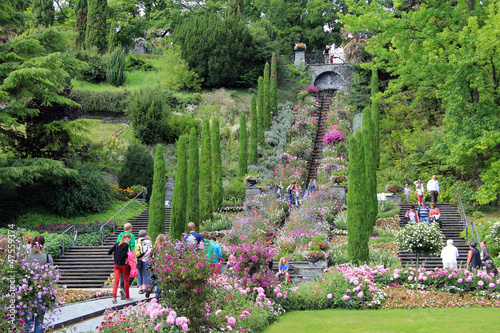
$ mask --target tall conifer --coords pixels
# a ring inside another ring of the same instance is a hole
[[[277,109],[278,105],[277,98],[277,64],[276,55],[273,51],[272,55],[271,70],[271,77],[270,86],[271,84],[270,93],[270,112],[271,116],[277,116]]]
[[[75,10],[75,19],[76,41],[76,45],[81,49],[85,48],[85,38],[86,34],[88,9],[87,4],[87,0],[75,0],[74,8]]]
[[[179,137],[177,144],[177,167],[172,203],[172,208],[170,222],[170,228],[169,233],[172,238],[177,239],[181,239],[182,235],[186,230],[187,223],[186,222],[187,185],[187,159],[186,140],[186,136],[183,135]]]
[[[349,176],[349,194],[347,202],[348,216],[347,214],[348,232],[348,252],[350,260],[356,263],[360,263],[367,262],[369,258],[368,239],[368,233],[366,229],[367,224],[366,222],[365,188],[364,183],[365,171],[363,141],[363,130],[357,130],[356,135],[352,135],[349,140],[349,162],[348,166]]]
[[[372,68],[371,89],[372,106],[371,109],[371,116],[373,124],[373,128],[375,136],[374,135],[375,145],[374,143],[375,151],[375,157],[374,159],[376,167],[378,168],[380,163],[380,136],[379,113],[379,101],[377,95],[378,91],[378,71],[375,67],[373,70]]]
[[[271,107],[270,98],[270,89],[271,85],[270,80],[270,72],[269,63],[266,62],[264,70],[264,86],[263,91],[264,89],[264,128],[266,129],[270,128],[271,124],[271,112],[270,105]]]
[[[55,10],[53,0],[33,0],[32,5],[33,3],[33,7],[34,23],[35,27],[49,27],[54,24]]]
[[[210,124],[208,119],[204,119],[203,122],[202,137],[201,156],[200,179],[200,220],[205,221],[210,220],[212,216],[212,206],[213,208],[212,199],[212,170],[211,163],[212,165],[211,149]]]
[[[213,205],[212,209],[217,210],[222,207],[223,193],[222,172],[222,168],[220,140],[220,132],[219,121],[218,117],[214,117],[212,121],[211,149],[212,155],[212,195]]]
[[[107,11],[107,0],[88,0],[87,26],[86,31],[85,43],[87,50],[95,46],[102,53],[106,52],[107,46],[106,32],[107,28],[106,25]]]
[[[265,140],[264,138],[265,118],[265,113],[264,115],[265,110],[264,103],[265,105],[264,88],[264,79],[263,77],[259,77],[258,82],[258,99],[257,118],[258,122],[257,127],[257,131],[258,143],[262,145],[263,145]]]
[[[148,234],[151,239],[156,239],[157,235],[165,233],[165,221],[166,217],[165,202],[165,187],[166,183],[165,162],[162,145],[158,144],[156,150],[154,165],[153,190],[150,200],[148,230]]]
[[[250,141],[250,148],[248,160],[248,164],[256,164],[258,157],[257,152],[257,148],[258,124],[256,102],[255,94],[251,94],[251,104],[250,108],[251,112],[251,118]]]
[[[187,199],[186,218],[187,223],[192,222],[198,225],[200,221],[199,202],[199,151],[198,137],[195,128],[191,128],[189,140],[189,156],[187,181],[188,185]]]
[[[243,112],[240,117],[240,130],[239,143],[239,147],[238,166],[239,164],[238,173],[238,177],[243,178],[247,174],[248,160],[248,141],[246,123],[246,118]],[[253,94],[252,97],[253,99]]]
[[[375,134],[373,128],[373,123],[370,114],[370,108],[366,107],[363,112],[363,121],[362,125],[363,131],[363,140],[365,164],[365,176],[366,212],[367,231],[369,238],[373,233],[373,229],[378,211],[378,202],[376,190],[377,186],[377,178],[375,160]]]

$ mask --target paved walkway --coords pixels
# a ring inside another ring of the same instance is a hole
[[[138,293],[139,289],[133,286],[130,290],[130,296],[132,300],[128,302],[120,299],[119,294],[118,296],[116,305],[112,305],[112,298],[107,298],[68,305],[61,308],[61,313],[58,311],[55,312],[54,330],[62,332],[66,331],[71,332],[95,332],[98,325],[102,322],[103,314],[108,308],[121,309],[127,306],[137,304],[138,302],[146,300],[145,295]],[[103,288],[99,290],[110,290],[110,288]],[[154,294],[149,298],[154,297]]]

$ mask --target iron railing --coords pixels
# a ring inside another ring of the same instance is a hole
[[[339,57],[331,56],[328,54],[306,54],[305,56],[305,60],[307,64],[313,64],[311,65],[318,64],[344,64],[345,60]]]
[[[102,224],[100,228],[101,240],[101,245],[103,244],[104,240],[104,227],[108,227],[112,228],[111,234],[112,233],[114,233],[116,229],[117,224],[116,223],[116,218],[123,210],[123,214],[124,224],[126,221],[126,210],[128,206],[132,203],[133,203],[133,211],[135,214],[135,202],[138,197],[142,195],[143,200],[144,198],[144,193],[142,190],[141,192],[137,194],[134,198],[130,199],[129,202],[116,213],[106,222]],[[114,222],[112,223],[110,225],[110,222]]]
[[[462,225],[465,230],[466,234],[466,239],[469,243],[474,242],[478,244],[480,243],[480,239],[474,221],[469,221],[466,215],[461,196],[461,194],[459,186],[457,184],[457,193],[458,203],[461,221]],[[469,232],[469,224],[471,229]]]
[[[48,254],[48,248],[53,244],[60,238],[62,237],[62,243],[61,254],[60,253],[61,257],[63,255],[65,250],[64,242],[65,237],[63,237],[62,236],[67,233],[71,230],[73,229],[73,247],[75,244],[78,232],[76,225],[76,223],[68,228],[57,237],[48,244],[49,245],[44,246],[43,250],[46,250]]]

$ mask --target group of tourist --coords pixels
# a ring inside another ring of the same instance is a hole
[[[285,191],[290,204],[290,205],[299,207],[300,203],[300,197],[302,193],[302,188],[298,181],[291,181],[289,186],[285,190],[282,182],[276,187],[276,191],[279,199],[285,197]],[[317,191],[317,183],[315,179],[311,179],[304,193],[303,197],[306,198],[314,195]]]
[[[431,197],[432,203],[436,204],[440,188],[439,182],[436,178],[436,175],[433,175],[431,179],[427,183],[427,192]],[[416,193],[419,206],[426,202],[423,200],[425,193],[424,186],[421,181],[421,178],[414,182],[416,188],[415,193]],[[409,196],[412,191],[409,186],[409,184],[405,184],[404,193],[406,199],[406,203],[409,203]]]
[[[494,264],[493,260],[490,256],[489,251],[486,245],[486,241],[481,241],[480,245],[482,249],[482,253],[477,249],[477,245],[474,241],[469,244],[469,249],[468,253],[466,266],[468,270],[485,268],[487,273],[490,274],[492,273],[496,276],[498,276],[498,271]],[[459,255],[458,249],[454,245],[454,241],[448,238],[447,244],[441,251],[441,257],[443,264],[443,269],[454,269],[458,267],[457,262]]]
[[[424,199],[421,206],[416,210],[414,205],[410,206],[410,210],[405,214],[405,218],[407,223],[411,221],[415,223],[425,222],[429,225],[433,222],[437,222],[440,228],[442,227],[441,220],[441,214],[439,209],[435,203],[431,203],[428,207]]]

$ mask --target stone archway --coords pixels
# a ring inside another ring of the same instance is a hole
[[[337,73],[332,71],[322,72],[319,76],[317,76],[314,82],[314,86],[317,86],[320,90],[327,89],[333,89],[338,90],[342,88],[344,88],[345,83],[343,78]]]

